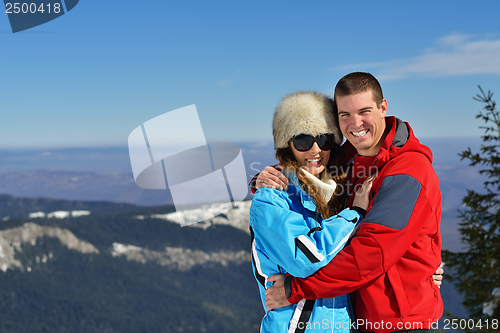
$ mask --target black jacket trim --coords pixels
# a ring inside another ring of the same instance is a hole
[[[315,300],[306,300],[301,314],[298,323],[297,328],[294,333],[301,333],[305,332],[307,324],[306,324],[309,320],[311,316],[313,308],[314,308]]]
[[[367,210],[366,212],[366,210],[357,206],[354,206],[350,209],[355,211],[357,212],[364,218],[366,215]],[[352,220],[351,222],[355,223],[357,222],[357,218],[356,221]]]
[[[291,290],[291,281],[292,277],[291,275],[287,275],[285,278],[284,285],[285,293],[287,298],[290,298],[292,293]]]
[[[310,261],[312,263],[316,263],[321,261],[308,249],[306,245],[301,242],[298,238],[295,238],[295,244],[297,248],[299,248]]]
[[[261,285],[265,288],[266,287],[265,284],[266,278],[261,274],[257,268],[256,262],[254,256],[253,249],[253,245],[255,236],[254,235],[253,228],[251,227],[249,227],[251,236],[252,247],[251,256],[254,269],[254,271],[256,278]]]
[[[308,233],[307,236],[309,237],[313,232],[317,231],[321,231],[323,229],[320,227],[316,227],[312,228]]]

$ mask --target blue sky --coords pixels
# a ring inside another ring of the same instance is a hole
[[[82,0],[73,10],[57,19],[26,31],[13,34],[6,14],[0,12],[0,148],[126,146],[128,135],[140,124],[163,113],[195,103],[207,141],[266,141],[272,139],[271,122],[274,109],[284,95],[299,90],[316,90],[330,94],[339,78],[352,71],[369,71],[379,78],[389,105],[389,113],[409,121],[418,137],[477,137],[482,133],[474,116],[482,106],[471,98],[478,92],[477,85],[493,91],[500,103],[500,5],[498,1],[287,1],[124,1]]]

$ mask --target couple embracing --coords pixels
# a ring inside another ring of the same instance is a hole
[[[345,76],[336,84],[333,101],[320,93],[298,92],[285,97],[275,111],[273,122],[273,136],[279,167],[267,167],[253,181],[254,196],[250,212],[250,226],[252,238],[252,263],[266,312],[260,332],[331,332],[346,333],[355,329],[364,332],[420,332],[433,331],[433,324],[441,317],[443,305],[439,290],[442,278],[440,225],[441,201],[438,179],[432,166],[432,152],[418,141],[408,123],[387,115],[387,104],[378,81],[371,74],[356,72]]]

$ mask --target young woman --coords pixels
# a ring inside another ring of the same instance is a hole
[[[340,148],[342,137],[338,125],[333,101],[320,93],[312,92],[298,92],[285,97],[275,112],[273,122],[273,135],[277,158],[285,168],[284,173],[290,182],[286,191],[262,187],[255,193],[250,211],[250,228],[252,236],[252,257],[254,273],[259,286],[262,301],[265,309],[265,290],[273,283],[267,279],[272,275],[289,273],[294,276],[306,277],[327,264],[346,243],[353,234],[367,209],[369,201],[368,197],[374,177],[370,177],[357,192],[353,208],[341,210],[347,193],[342,193],[344,177],[341,161]],[[350,322],[348,295],[334,298],[314,300],[303,300],[294,305],[266,312],[261,325],[261,332],[279,333],[284,332],[349,332]]]

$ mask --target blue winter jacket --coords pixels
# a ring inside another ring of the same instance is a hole
[[[343,247],[356,230],[363,216],[353,210],[345,209],[337,215],[324,220],[319,213],[315,212],[315,205],[311,199],[297,184],[296,178],[289,177],[290,183],[286,192],[268,188],[260,188],[254,195],[250,211],[250,228],[252,236],[252,260],[255,277],[258,283],[262,302],[266,313],[262,321],[261,333],[304,332],[326,332],[345,333],[349,332],[350,324],[347,295],[327,299],[309,300],[302,299],[299,303],[270,311],[266,311],[264,290],[273,284],[266,279],[272,275],[289,273],[294,276],[307,277],[328,263]]]

